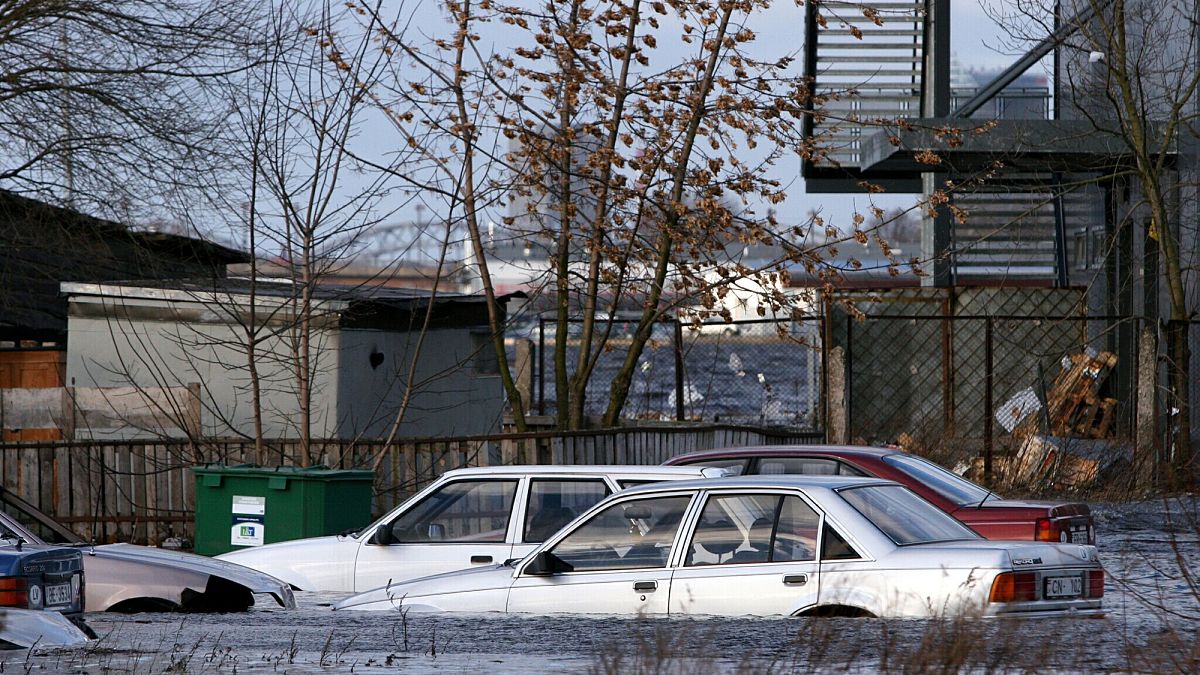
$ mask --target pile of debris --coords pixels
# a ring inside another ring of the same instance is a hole
[[[1118,361],[1113,353],[1088,351],[1062,358],[1062,368],[1045,396],[1045,405],[1032,389],[1026,389],[1010,399],[996,413],[997,422],[1011,434],[1015,453],[998,472],[1005,487],[1076,489],[1090,485],[1103,473],[1124,459],[1127,451],[1112,440],[1117,399],[1101,397],[1101,387]]]

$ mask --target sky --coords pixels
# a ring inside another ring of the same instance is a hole
[[[917,195],[879,195],[869,200],[861,195],[808,194],[804,189],[798,158],[790,157],[780,162],[773,170],[774,176],[788,186],[788,200],[775,208],[783,223],[803,223],[810,211],[819,211],[827,222],[841,226],[849,222],[854,212],[865,212],[873,204],[885,209],[910,207],[917,199]],[[1000,69],[1010,64],[1017,57],[998,52],[1004,33],[986,13],[984,6],[1012,4],[1018,0],[953,0],[951,8],[952,24],[952,51],[960,65],[967,69]],[[795,0],[776,0],[770,8],[750,24],[756,35],[755,45],[761,45],[762,53],[774,56],[791,53],[798,57],[796,68],[802,63],[803,9]],[[440,3],[436,0],[416,0],[401,6],[412,13],[412,23],[426,33],[437,33],[446,24],[446,17],[439,11]],[[501,43],[509,35],[501,28],[495,32],[487,30],[479,47],[483,52],[508,50],[511,46]],[[395,142],[394,130],[385,126],[375,131],[368,131],[364,137],[371,146],[384,149]],[[413,207],[402,207],[390,220],[397,222],[414,222],[422,217]],[[765,213],[766,207],[755,208],[758,213]],[[664,54],[661,46],[655,53]],[[381,252],[386,260],[389,253]]]

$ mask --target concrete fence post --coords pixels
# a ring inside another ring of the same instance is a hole
[[[521,398],[522,407],[528,415],[532,409],[533,377],[533,341],[525,339],[517,339],[515,345],[515,379],[516,388]]]
[[[1154,481],[1157,470],[1156,441],[1157,435],[1155,414],[1156,406],[1157,370],[1157,341],[1154,331],[1149,328],[1143,328],[1139,336],[1138,345],[1136,397],[1135,414],[1135,470],[1142,481]]]
[[[848,410],[849,404],[846,378],[845,355],[843,347],[835,346],[829,350],[827,359],[827,384],[828,388],[826,402],[827,410],[826,419],[828,440],[830,444],[839,445],[847,444],[849,439],[848,420]]]

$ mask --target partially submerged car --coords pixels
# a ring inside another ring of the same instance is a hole
[[[521,560],[395,584],[344,599],[334,609],[558,613],[843,616],[895,617],[1100,614],[1104,577],[1094,546],[988,541],[900,484],[875,478],[784,476],[748,476],[647,485],[613,495],[588,511]]]
[[[85,605],[89,611],[137,612],[142,611],[243,611],[254,605],[254,594],[267,594],[283,608],[294,608],[295,602],[291,589],[287,584],[260,572],[231,563],[189,553],[121,543],[104,545],[81,543],[77,535],[15,494],[0,488],[0,535],[39,545],[50,543],[72,546],[74,554],[81,554],[86,575]]]
[[[0,608],[47,610],[73,615],[81,613],[84,608],[84,569],[81,553],[75,549],[36,542],[0,528]]]
[[[771,446],[713,450],[680,455],[667,461],[666,465],[689,466],[709,466],[725,468],[736,474],[777,474],[874,476],[899,482],[965,523],[985,538],[1001,540],[1030,540],[1066,543],[1095,544],[1096,536],[1093,517],[1087,504],[1043,501],[1008,500],[926,459],[897,449],[871,447],[814,445],[810,446]]]
[[[82,555],[77,549],[30,542],[18,535],[0,528],[0,648],[27,648],[33,645],[59,646],[83,643],[89,638],[76,623],[84,608],[84,578]]]
[[[276,576],[302,591],[360,591],[425,576],[522,557],[571,520],[612,493],[631,486],[654,482],[726,475],[726,471],[698,467],[611,466],[485,466],[452,470],[369,526],[342,535],[311,538],[242,549],[217,556]]]

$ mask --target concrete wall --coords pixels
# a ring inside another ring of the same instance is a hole
[[[426,336],[419,353],[410,400],[398,433],[398,437],[428,437],[490,433],[498,430],[505,403],[503,388],[497,372],[495,355],[488,336],[465,328],[432,329]],[[386,438],[401,405],[413,360],[417,353],[418,332],[400,332],[363,329],[343,329],[341,333],[337,432],[342,439],[361,435],[368,438]]]
[[[203,434],[209,435],[253,434],[252,393],[245,352],[231,324],[217,322],[212,311],[190,313],[196,321],[176,321],[167,303],[137,300],[139,318],[118,317],[110,297],[102,305],[98,298],[73,298],[68,323],[67,385],[83,387],[113,387],[117,386],[174,387],[196,382],[201,384]],[[257,345],[262,356],[257,360],[262,391],[264,434],[268,437],[296,437],[299,413],[291,353],[282,337],[274,337]],[[316,360],[313,394],[311,433],[315,437],[331,437],[336,431],[338,336],[332,329],[318,334],[313,350]],[[116,431],[75,430],[77,438],[143,438],[163,435],[180,436],[181,430],[140,429],[132,425]],[[161,320],[144,316],[158,312]]]

